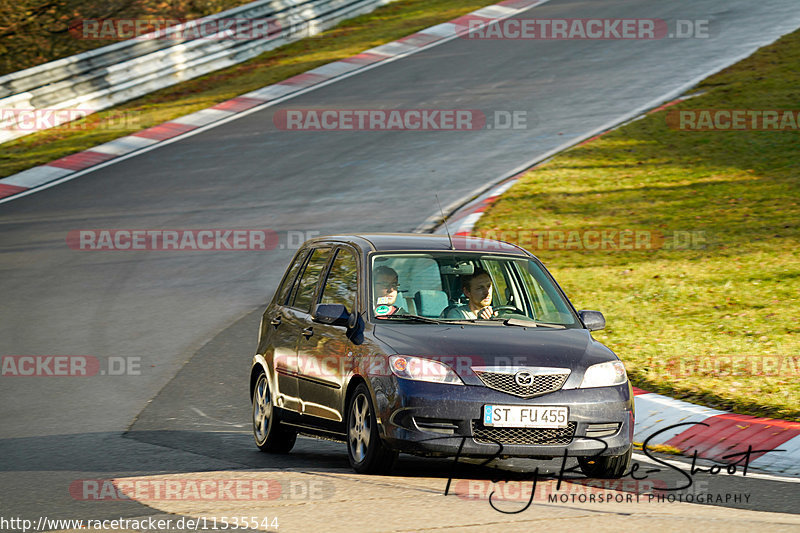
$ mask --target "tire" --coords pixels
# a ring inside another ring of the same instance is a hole
[[[253,432],[256,444],[262,452],[285,454],[289,452],[295,444],[297,433],[293,430],[289,429],[282,425],[272,403],[272,397],[268,379],[263,371],[259,375],[252,395],[252,412]]]
[[[350,399],[347,410],[347,440],[348,458],[353,469],[359,474],[388,474],[391,470],[398,454],[387,447],[380,437],[375,412],[367,386],[363,382],[357,386]]]
[[[628,470],[631,461],[632,453],[632,445],[626,452],[620,455],[610,456],[588,457],[579,457],[578,462],[583,473],[590,478],[617,479],[623,477]]]

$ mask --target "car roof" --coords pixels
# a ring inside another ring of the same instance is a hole
[[[320,236],[310,242],[348,242],[359,245],[363,249],[371,248],[376,251],[443,251],[452,250],[450,238],[446,235],[436,234],[401,233],[366,233],[362,234],[338,235]],[[488,252],[529,256],[525,250],[517,245],[495,240],[457,234],[452,237],[452,246],[457,251]]]

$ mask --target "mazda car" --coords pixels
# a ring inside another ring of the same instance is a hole
[[[399,452],[431,457],[510,458],[548,459],[574,456],[587,477],[622,477],[630,464],[634,423],[633,393],[622,361],[590,333],[606,326],[600,311],[576,310],[551,274],[535,256],[513,244],[481,238],[424,234],[358,234],[318,237],[304,243],[293,258],[262,317],[250,378],[253,431],[257,446],[266,453],[290,453],[298,433],[344,441],[352,468],[359,473],[389,473]]]

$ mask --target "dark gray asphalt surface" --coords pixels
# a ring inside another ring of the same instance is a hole
[[[800,26],[797,0],[611,1],[552,1],[522,17],[597,17],[709,19],[712,38],[647,41],[453,41],[317,90],[292,100],[0,207],[0,355],[91,355],[103,360],[109,357],[140,358],[141,375],[80,378],[0,378],[0,515],[92,517],[149,511],[137,504],[76,503],[66,490],[71,480],[137,472],[169,472],[274,465],[253,451],[247,433],[246,371],[254,348],[257,309],[265,305],[290,256],[290,245],[268,252],[82,252],[68,249],[65,240],[68,230],[110,228],[269,228],[280,232],[285,246],[286,232],[410,231],[436,210],[434,191],[448,204],[530,160],[677,89]],[[428,108],[527,111],[529,128],[519,131],[310,133],[277,131],[271,120],[276,109],[321,108]],[[283,466],[347,466],[342,447],[306,440]],[[763,493],[758,507],[797,513],[791,493],[762,481],[747,480],[747,488]],[[217,356],[194,356],[213,338],[221,347]],[[409,458],[404,468],[423,470],[428,463]],[[119,437],[142,412],[129,438]]]

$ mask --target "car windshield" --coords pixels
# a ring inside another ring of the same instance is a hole
[[[531,325],[556,325],[566,327],[582,327],[570,305],[540,263],[529,258],[496,254],[451,252],[432,252],[428,253],[395,253],[377,254],[372,257],[370,283],[372,316],[377,320],[390,320],[400,323],[420,323],[440,321],[485,324],[496,321],[514,325],[523,325],[523,320]]]

